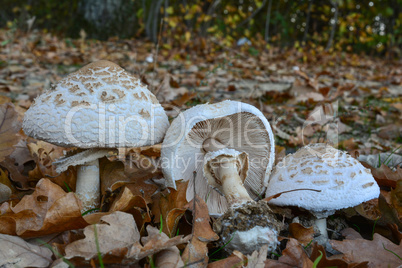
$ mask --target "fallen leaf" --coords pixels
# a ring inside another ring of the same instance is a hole
[[[107,192],[113,192],[118,188],[124,186],[124,185],[131,189],[134,195],[140,195],[144,197],[147,202],[151,202],[151,197],[155,192],[158,188],[156,185],[145,182],[157,174],[147,172],[136,167],[134,171],[131,166],[129,171],[127,171],[129,167],[120,161],[115,161],[111,162],[105,158],[101,158],[100,161],[100,165],[101,191],[103,195]]]
[[[400,219],[402,216],[402,178],[396,182],[396,188],[391,190],[391,201],[393,206],[396,210],[398,212]]]
[[[377,199],[372,199],[368,201],[362,203],[358,205],[353,208],[358,214],[369,220],[374,221],[380,218],[381,216],[381,212],[379,211],[378,204],[378,199],[376,198]]]
[[[254,251],[251,255],[247,255],[247,264],[246,266],[242,265],[246,268],[264,268],[265,266],[265,261],[267,260],[268,246],[269,245],[265,244],[257,251]]]
[[[0,267],[47,267],[53,262],[52,257],[53,253],[49,248],[42,246],[34,245],[27,242],[20,237],[2,234],[0,234]]]
[[[297,239],[301,244],[305,246],[311,242],[313,240],[314,236],[314,228],[312,227],[307,228],[302,225],[298,223],[291,223],[289,226],[289,231],[290,237]]]
[[[65,247],[66,258],[75,265],[80,266],[85,266],[91,263],[98,264],[98,252],[100,253],[104,264],[135,264],[140,260],[148,256],[152,255],[180,244],[188,242],[190,236],[185,237],[179,236],[170,239],[164,234],[159,232],[159,230],[149,225],[147,227],[148,237],[142,237],[143,247],[140,242],[140,234],[136,226],[133,216],[124,212],[116,211],[101,218],[100,223],[88,226],[84,230],[85,238],[74,241]],[[59,263],[63,260],[60,259],[55,262]]]
[[[200,198],[196,195],[192,201],[186,205],[186,208],[191,209],[193,213],[193,230],[192,237],[189,244],[186,247],[182,255],[182,259],[186,265],[191,265],[191,267],[205,267],[208,263],[208,252],[207,243],[218,240],[219,236],[212,230],[210,223],[210,218],[207,206],[205,202]]]
[[[183,243],[187,243],[191,239],[191,235],[184,237],[180,236],[176,236],[170,239],[166,234],[162,233],[156,228],[149,225],[147,229],[148,236],[141,238],[142,243],[143,241],[143,246],[140,253],[132,253],[128,255],[128,258],[135,259],[140,259],[142,258],[169,248]],[[133,252],[132,250],[129,252]]]
[[[184,87],[175,88],[170,85],[175,83],[173,81],[172,75],[168,74],[166,74],[161,83],[155,94],[158,100],[162,102],[170,102],[175,99],[180,95],[183,95],[189,91]]]
[[[59,186],[46,179],[41,179],[38,183],[34,192],[30,195],[25,195],[18,204],[13,207],[10,203],[6,202],[0,206],[1,215],[0,216],[0,233],[13,235],[17,235],[23,237],[36,237],[73,229],[79,229],[88,225],[81,215],[81,210],[82,206],[80,201],[73,192],[67,193]]]
[[[384,225],[392,224],[396,224],[401,230],[402,228],[402,222],[399,218],[397,210],[390,204],[388,204],[385,198],[381,193],[378,199],[378,206],[379,210],[381,213],[381,217],[378,221]]]
[[[246,256],[245,256],[242,254],[241,253],[236,255],[236,252],[233,252],[229,257],[222,259],[218,261],[213,262],[208,264],[207,268],[225,268],[242,267],[242,266],[246,261]],[[237,256],[240,255],[241,257]]]
[[[15,192],[15,189],[11,183],[8,176],[7,172],[2,169],[0,169],[0,203],[1,203],[8,200],[13,192]]]
[[[171,236],[175,234],[178,222],[185,211],[185,205],[188,203],[186,199],[186,193],[188,182],[178,181],[176,185],[176,190],[170,188],[153,196],[152,199],[153,206],[152,207],[152,213],[155,217],[155,222],[159,224],[161,215],[162,215],[163,225],[163,231],[167,234]]]
[[[14,150],[14,146],[18,143],[21,138],[18,134],[21,128],[21,123],[18,119],[18,114],[15,110],[14,105],[10,103],[0,104],[0,162],[4,160],[6,156],[10,155]]]
[[[334,249],[338,251],[343,253],[343,259],[349,262],[354,262],[359,263],[368,261],[368,267],[396,267],[401,264],[402,248],[402,244],[400,245],[393,244],[392,242],[387,239],[376,233],[374,233],[373,240],[359,239],[338,241],[334,240],[330,240],[330,243]]]
[[[344,260],[335,257],[339,257],[336,255],[331,256],[331,259],[327,258],[326,252],[323,246],[319,245],[316,243],[314,243],[312,252],[310,256],[310,260],[314,262],[315,261],[322,255],[322,256],[316,267],[318,268],[323,267],[328,267],[349,268],[362,268],[367,267],[368,262],[367,261],[359,263],[349,263]]]
[[[148,222],[151,222],[151,218],[150,214],[149,209],[145,200],[145,199],[140,196],[136,196],[131,192],[129,188],[126,187],[120,192],[118,196],[112,204],[108,212],[120,211],[127,212],[133,215],[137,224],[138,230],[142,230],[143,225]]]
[[[165,245],[172,242],[167,235],[152,227],[147,227],[148,235],[147,237],[142,237],[141,241],[144,245],[142,251],[153,251],[155,247],[160,251],[156,253],[154,257],[155,261],[155,267],[163,267],[174,268],[183,267],[184,263],[181,258],[179,249],[175,246],[168,247]]]
[[[276,164],[282,160],[286,155],[286,148],[281,146],[275,145],[275,164]]]
[[[67,190],[67,187],[75,191],[76,177],[76,171],[74,167],[70,167],[64,172],[60,174],[56,172],[56,168],[53,164],[54,161],[64,156],[67,149],[62,147],[57,146],[43,141],[38,141],[35,143],[28,143],[27,146],[36,164],[36,168],[28,173],[31,180],[35,181],[35,182],[42,178],[47,178],[58,185]]]
[[[185,92],[182,96],[172,101],[172,105],[173,104],[177,106],[181,106],[183,105],[197,96],[197,93],[195,92]]]
[[[400,179],[402,179],[402,168],[397,166],[396,171],[392,171],[387,165],[383,164],[378,168],[375,168],[368,164],[364,162],[362,162],[363,166],[370,169],[372,174],[379,186],[386,186],[394,188],[396,188],[396,182]]]
[[[277,260],[273,260],[269,259],[265,261],[266,268],[270,267],[274,268],[275,267],[285,268],[286,267],[294,267],[313,268],[313,262],[309,258],[302,246],[296,239],[289,238],[287,242],[286,247],[282,252],[282,256]]]
[[[117,248],[124,248],[132,246],[134,244],[139,244],[140,235],[137,228],[133,216],[127,213],[116,211],[111,214],[103,216],[100,224],[92,225],[85,227],[84,232],[85,238],[74,242],[66,246],[65,251],[66,252],[65,259],[71,259],[75,257],[82,257],[86,260],[89,260],[97,255],[98,253],[105,254],[110,251]]]

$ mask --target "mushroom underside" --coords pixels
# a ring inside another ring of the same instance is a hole
[[[249,172],[247,178],[244,183],[245,188],[252,199],[257,199],[265,190],[264,182],[271,155],[269,134],[259,117],[247,112],[242,112],[219,118],[202,121],[197,123],[188,134],[177,149],[175,163],[178,167],[174,170],[176,178],[183,178],[183,180],[190,180],[187,192],[187,200],[192,200],[194,194],[193,187],[195,187],[197,195],[206,200],[210,213],[215,214],[222,214],[227,210],[228,204],[224,197],[214,190],[210,188],[203,174],[203,163],[206,152],[203,147],[205,141],[209,139],[214,139],[228,148],[247,153],[249,158]],[[193,171],[196,171],[196,177],[193,176]],[[250,131],[243,131],[246,129]]]

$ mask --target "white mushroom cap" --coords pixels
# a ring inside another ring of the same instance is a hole
[[[87,65],[59,81],[54,87],[36,98],[34,103],[24,115],[23,128],[27,135],[61,146],[87,148],[101,148],[134,147],[149,145],[161,142],[169,125],[167,116],[156,98],[139,79],[132,76],[119,66],[111,62],[102,60]]]
[[[228,207],[227,200],[216,191],[210,188],[203,174],[203,164],[206,151],[202,148],[205,141],[212,138],[217,140],[228,148],[247,153],[249,160],[249,167],[248,176],[244,184],[251,198],[255,199],[265,192],[266,184],[274,162],[274,139],[270,125],[264,115],[254,106],[244,103],[233,101],[224,101],[219,103],[198,105],[187,110],[174,119],[166,134],[162,147],[161,155],[162,161],[162,169],[168,186],[175,187],[175,180],[190,180],[187,190],[187,200],[192,200],[194,195],[193,178],[193,172],[196,171],[195,185],[196,193],[207,202],[210,214],[220,214],[225,212]]]
[[[345,152],[336,149],[326,144],[320,143],[307,145],[301,148],[296,153],[287,155],[274,169],[269,181],[266,193],[266,197],[272,196],[278,193],[291,190],[305,188],[309,189],[320,190],[321,192],[301,190],[282,194],[277,198],[272,199],[269,203],[281,206],[296,206],[301,207],[310,211],[318,217],[325,217],[334,213],[336,210],[355,206],[361,203],[378,197],[380,193],[379,187],[371,174],[370,170],[365,168],[355,159]]]

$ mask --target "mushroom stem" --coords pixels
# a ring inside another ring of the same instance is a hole
[[[243,184],[247,176],[248,164],[248,157],[246,153],[241,153],[231,149],[223,149],[221,150],[207,153],[204,162],[204,174],[210,186],[215,189],[223,195],[224,195],[227,200],[230,207],[237,206],[252,200]]]
[[[247,191],[244,186],[237,167],[237,159],[234,157],[225,157],[223,161],[220,164],[218,170],[215,171],[220,175],[216,176],[219,178],[222,185],[223,194],[224,194],[227,200],[230,207],[233,207],[244,203],[248,201],[254,201],[250,197]]]
[[[100,183],[99,160],[97,159],[82,165],[78,166],[77,174],[76,189],[76,194],[82,202],[82,212],[84,212],[94,208],[99,207],[100,203]]]
[[[315,220],[315,224],[319,231],[320,231],[321,235],[322,235],[327,239],[328,239],[327,224],[326,217],[322,217],[324,218],[318,218]]]

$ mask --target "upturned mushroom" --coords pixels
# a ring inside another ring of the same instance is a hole
[[[220,154],[226,159],[231,158],[238,167],[241,162],[248,166],[248,174],[246,179],[247,172],[241,171],[241,179],[234,188],[244,188],[253,201],[265,192],[267,181],[274,162],[274,137],[269,123],[265,117],[258,109],[251,105],[235,101],[224,101],[219,103],[198,105],[180,113],[178,117],[174,119],[166,133],[161,152],[162,164],[162,170],[168,186],[175,188],[175,180],[189,181],[186,197],[189,202],[194,197],[193,184],[195,184],[196,194],[206,201],[210,214],[223,214],[229,207],[225,193],[216,186],[212,179],[207,179],[204,175],[204,161],[208,154],[209,163],[217,162]],[[239,171],[234,165],[230,172],[235,173]],[[193,179],[193,171],[196,171],[196,177]],[[213,174],[212,170],[206,174]],[[216,153],[219,150],[221,154]]]
[[[326,218],[341,209],[355,206],[372,199],[379,197],[380,190],[369,169],[364,168],[358,161],[345,152],[336,149],[329,145],[321,143],[307,145],[301,148],[296,153],[287,155],[275,167],[269,181],[266,193],[266,198],[279,193],[304,188],[310,189],[319,191],[294,191],[281,194],[280,196],[269,201],[270,204],[281,206],[296,206],[310,211],[316,218],[315,224],[325,241],[328,237],[326,225]]]
[[[100,194],[99,163],[98,159],[106,155],[110,150],[97,150],[101,148],[139,147],[161,142],[169,125],[167,116],[156,98],[139,79],[132,76],[119,66],[109,61],[102,60],[87,65],[64,78],[37,98],[25,114],[23,124],[24,132],[31,137],[64,147],[76,147],[86,149],[95,148],[64,159],[59,162],[56,170],[61,172],[71,165],[78,165],[76,189],[76,193],[83,202],[83,211],[99,206]]]
[[[221,235],[223,243],[233,239],[226,249],[238,249],[248,253],[264,244],[268,244],[271,249],[276,247],[280,225],[266,203],[260,204],[254,201],[263,192],[274,161],[274,138],[269,124],[264,115],[252,105],[234,101],[225,101],[220,103],[199,105],[189,109],[180,114],[172,123],[166,134],[162,147],[161,155],[163,160],[168,162],[162,164],[162,170],[169,186],[175,187],[175,180],[190,180],[186,195],[188,201],[192,200],[195,193],[206,201],[210,214],[215,215],[221,215],[214,228]],[[234,226],[229,223],[233,220],[237,220],[239,224]],[[246,239],[252,237],[252,242]],[[192,176],[195,170],[197,175]]]

